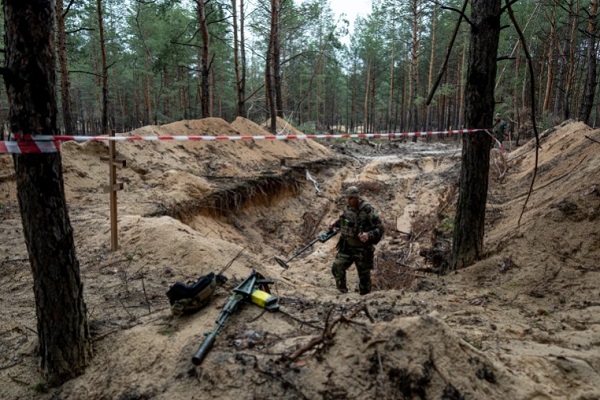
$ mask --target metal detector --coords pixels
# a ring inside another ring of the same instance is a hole
[[[289,262],[300,255],[315,244],[317,242],[322,242],[322,243],[327,241],[339,233],[339,230],[333,230],[331,231],[327,231],[316,238],[310,242],[303,248],[295,252],[294,256],[285,261],[278,257],[274,257],[276,262],[285,269],[289,268],[288,262]]]

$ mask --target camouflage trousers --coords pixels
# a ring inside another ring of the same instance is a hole
[[[359,281],[359,291],[361,295],[368,294],[371,290],[371,271],[373,268],[374,246],[356,247],[345,246],[342,250],[338,252],[332,266],[332,273],[335,278],[337,289],[345,294],[348,290],[346,280],[346,272],[354,262],[357,270]]]

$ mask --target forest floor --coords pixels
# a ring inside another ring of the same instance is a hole
[[[111,252],[108,197],[103,191],[109,169],[99,158],[108,154],[106,142],[64,143],[62,149],[65,188],[80,264],[94,353],[86,373],[57,388],[46,388],[38,368],[35,300],[19,214],[11,157],[0,158],[0,399],[276,399],[600,399],[600,132],[580,123],[568,122],[542,133],[537,176],[523,213],[534,169],[535,149],[533,141],[507,153],[506,172],[502,163],[492,163],[486,219],[485,258],[470,267],[445,276],[434,273],[445,261],[450,243],[460,165],[460,147],[450,138],[435,138],[431,141],[360,141],[148,142],[117,143],[117,151],[128,163],[117,175],[126,188],[118,193],[119,251]],[[275,255],[286,259],[325,229],[326,222],[342,212],[344,187],[357,184],[385,221],[386,235],[377,247],[373,293],[359,296],[355,268],[348,270],[350,293],[338,294],[330,271],[336,240],[316,244],[283,269],[274,260]],[[270,312],[247,302],[230,318],[204,362],[196,368],[190,358],[210,330],[235,284],[254,270],[275,281],[271,292],[279,298],[280,311]],[[230,263],[227,285],[217,288],[210,305],[195,314],[173,317],[165,293],[176,281],[188,283],[209,272],[217,272]],[[207,119],[144,127],[131,135],[262,135],[266,131],[248,120]],[[283,133],[297,133],[292,126],[279,122]],[[321,196],[306,173],[318,183]]]

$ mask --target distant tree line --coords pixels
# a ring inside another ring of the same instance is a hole
[[[350,25],[343,19],[336,19],[326,0],[251,0],[157,0],[153,1],[89,0],[57,0],[56,29],[59,81],[59,130],[75,134],[96,134],[102,131],[103,103],[109,128],[124,132],[146,125],[213,116],[232,121],[238,115],[263,123],[273,115],[284,117],[307,132],[343,127],[355,131],[407,131],[457,128],[465,126],[465,82],[471,25],[464,18],[443,71],[449,41],[460,14],[463,1],[397,0],[373,0],[372,14],[358,20],[347,44],[341,42]],[[600,123],[596,91],[597,29],[597,0],[520,0],[511,5],[529,42],[535,73],[538,122],[545,127],[568,118],[577,118],[594,126]],[[502,14],[495,91],[496,110],[502,113],[516,131],[526,133],[530,127],[529,80],[520,41],[505,12]],[[3,87],[0,94],[4,123],[6,119],[6,93]],[[438,76],[440,81],[429,105],[425,103]],[[104,20],[102,39],[100,21]],[[103,89],[108,97],[104,105]],[[465,14],[472,12],[468,3]]]

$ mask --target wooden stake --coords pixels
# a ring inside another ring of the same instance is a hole
[[[111,247],[112,251],[118,250],[118,238],[117,215],[117,191],[122,190],[124,184],[116,182],[116,166],[125,167],[126,163],[125,160],[119,160],[115,159],[116,151],[115,146],[115,142],[111,140],[108,144],[109,148],[109,157],[101,157],[101,161],[109,161],[109,185],[103,190],[110,195],[110,213],[111,235]],[[115,135],[114,129],[109,131],[109,136],[114,137]]]

